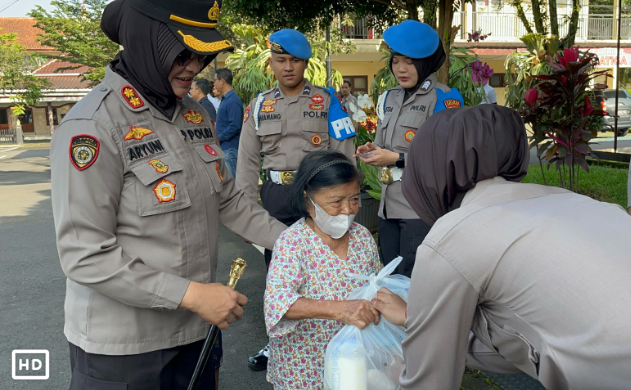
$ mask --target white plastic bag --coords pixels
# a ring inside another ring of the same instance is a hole
[[[362,330],[352,325],[346,325],[329,343],[326,350],[324,380],[325,390],[396,390],[399,385],[399,378],[404,366],[401,344],[406,335],[405,328],[391,324],[382,316],[378,325],[371,324]],[[346,299],[365,299],[370,301],[376,297],[378,291],[384,286],[401,297],[407,302],[410,283],[410,278],[400,275],[390,275],[402,260],[399,256],[381,270],[378,275],[373,274],[367,277],[359,275],[349,274],[353,278],[368,280],[367,283],[353,291]]]

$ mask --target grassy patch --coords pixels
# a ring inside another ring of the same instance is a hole
[[[580,170],[579,177],[579,193],[600,201],[619,204],[626,209],[627,203],[627,189],[628,169],[618,169],[606,166],[590,165],[590,174]],[[528,183],[544,184],[539,165],[530,165],[527,176],[521,182]],[[555,186],[559,186],[559,174],[553,165],[549,170],[544,163],[544,169],[547,185]]]

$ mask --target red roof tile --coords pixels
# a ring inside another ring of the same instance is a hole
[[[66,74],[74,74],[85,73],[91,69],[87,66],[81,66],[76,69],[68,69],[61,72],[57,72],[58,69],[63,68],[69,67],[73,67],[77,65],[66,61],[61,61],[54,59],[49,61],[42,66],[37,69],[34,73],[35,75],[52,74],[57,74],[61,75]]]
[[[81,76],[67,76],[62,75],[58,76],[48,76],[44,77],[53,85],[49,89],[90,89],[88,81],[81,81]]]
[[[27,50],[36,50],[40,51],[45,50],[53,50],[53,48],[41,45],[41,43],[36,40],[38,34],[43,33],[43,31],[34,27],[35,21],[33,18],[21,17],[0,17],[0,34],[17,33],[18,37],[17,41],[21,44],[25,46]]]

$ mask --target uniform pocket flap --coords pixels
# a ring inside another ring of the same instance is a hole
[[[226,158],[226,155],[218,145],[213,143],[213,144],[198,143],[193,145],[195,149],[204,162],[210,162]]]
[[[182,166],[171,155],[167,154],[155,158],[138,162],[130,166],[130,168],[141,183],[145,186],[147,186],[153,183],[159,179],[173,172],[182,171]]]
[[[409,115],[407,116],[403,116],[398,120],[397,124],[401,126],[409,127],[415,129],[421,128],[420,127],[423,122],[424,118],[424,117],[420,115]]]
[[[328,134],[328,123],[316,120],[304,120],[302,121],[301,122],[301,128],[303,131],[317,133],[324,133]]]
[[[281,122],[279,121],[277,122],[264,122],[260,124],[259,128],[256,132],[258,136],[262,136],[271,135],[281,134],[282,129]]]

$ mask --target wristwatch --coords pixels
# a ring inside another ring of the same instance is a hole
[[[399,158],[396,160],[395,165],[397,168],[401,168],[401,169],[405,167],[405,154],[403,153],[399,153]]]

